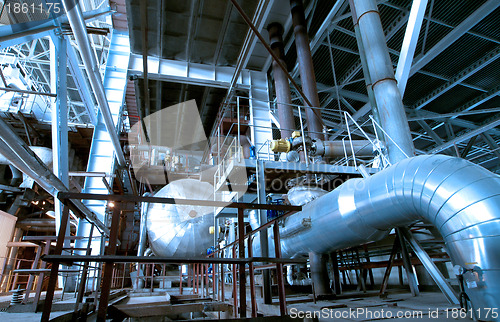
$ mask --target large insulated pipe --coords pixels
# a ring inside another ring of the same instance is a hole
[[[310,227],[298,234],[281,239],[283,257],[291,257],[311,252],[324,253],[382,239],[395,227],[408,225],[420,221],[429,222],[435,226],[445,241],[452,263],[465,269],[465,290],[471,301],[474,309],[495,308],[500,307],[500,228],[500,176],[489,171],[464,159],[440,155],[426,155],[406,159],[366,179],[351,179],[333,191],[303,206],[303,211],[288,218],[285,223],[285,228],[289,225],[295,226],[306,220],[310,221]]]
[[[289,138],[295,128],[295,123],[292,106],[291,94],[287,76],[276,61],[273,60],[272,66],[273,70],[274,81],[276,92],[278,114],[281,130],[281,138]],[[284,60],[284,46],[282,37],[283,35],[283,27],[280,23],[274,22],[268,25],[267,29],[269,33],[270,45],[273,51],[280,60],[281,64],[286,67],[286,63]]]
[[[394,74],[392,63],[389,54],[378,10],[375,1],[371,0],[349,0],[354,22],[358,24],[362,43],[367,59],[368,70],[370,77],[382,128],[388,135],[385,140],[389,155],[389,159],[393,164],[407,157],[414,156],[415,152],[407,119],[401,97]]]
[[[306,108],[306,113],[309,135],[312,138],[324,139],[324,135],[322,133],[322,126],[321,115],[319,111],[320,104],[314,70],[312,55],[310,50],[309,39],[307,32],[307,25],[302,0],[290,0],[291,11],[295,37],[295,41],[297,53],[297,57],[299,64],[299,69],[302,86],[304,93],[315,109],[311,108]]]
[[[85,66],[90,82],[96,98],[108,133],[109,133],[118,162],[118,164],[123,168],[126,164],[125,159],[116,130],[104,89],[99,67],[97,63],[96,58],[92,51],[88,37],[85,22],[80,7],[74,0],[63,0],[63,5],[67,14],[68,19]]]

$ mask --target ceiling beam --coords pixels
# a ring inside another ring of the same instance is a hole
[[[500,46],[497,46],[496,48],[489,52],[480,59],[460,72],[454,77],[450,80],[432,92],[428,95],[417,102],[412,108],[417,110],[421,109],[445,93],[462,82],[474,74],[487,66],[493,62],[500,57]]]
[[[421,57],[414,62],[411,68],[409,78],[421,69],[466,33],[473,27],[497,8],[500,4],[499,0],[489,0],[481,6],[444,37],[435,45]]]

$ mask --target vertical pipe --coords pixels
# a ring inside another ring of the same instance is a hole
[[[376,122],[380,123],[380,118],[375,98],[373,91],[372,84],[368,70],[367,58],[366,55],[361,38],[361,35],[356,15],[352,15],[354,27],[357,43],[359,53],[362,66],[363,74],[365,81],[368,97],[369,102],[372,108],[372,113]],[[378,128],[376,128],[377,134],[379,138],[384,139],[382,131]]]
[[[274,81],[276,92],[278,114],[281,130],[281,137],[284,138],[291,137],[295,124],[291,102],[292,104],[290,89],[287,76],[276,61],[273,60],[272,68],[273,68]],[[284,51],[284,46],[282,37],[283,35],[283,27],[280,23],[274,22],[267,26],[270,40],[270,46],[275,54],[279,58],[282,65],[286,67]]]
[[[414,156],[415,152],[407,119],[401,97],[394,74],[392,63],[388,51],[378,9],[374,0],[350,0],[351,10],[353,14],[353,21],[359,25],[359,32],[367,60],[367,65],[374,95],[380,118],[381,125],[392,140],[386,137],[386,143],[391,163],[395,163],[408,157]]]
[[[331,294],[331,290],[329,284],[329,279],[326,266],[327,262],[327,258],[326,255],[314,253],[313,251],[309,253],[310,266],[312,281],[314,288],[315,292],[314,297],[329,295]]]
[[[310,50],[309,39],[302,0],[290,0],[291,11],[294,30],[297,53],[297,57],[299,64],[300,77],[304,93],[315,109],[306,106],[306,114],[309,134],[311,138],[324,139],[322,132],[321,114],[319,110],[320,105],[311,51]]]

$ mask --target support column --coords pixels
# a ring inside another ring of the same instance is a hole
[[[333,280],[334,290],[336,295],[340,295],[341,293],[341,287],[340,276],[339,265],[336,251],[335,251],[330,254],[330,255],[332,263],[333,276],[334,282]]]
[[[331,290],[329,284],[329,279],[327,269],[328,256],[323,254],[318,254],[310,251],[309,256],[311,273],[312,281],[314,289],[314,297],[329,295],[331,294]]]
[[[68,117],[67,94],[67,40],[54,34],[52,35],[50,45],[50,73],[51,91],[58,94],[52,105],[51,122],[52,149],[53,159],[53,172],[61,181],[67,187],[69,187],[69,179],[68,174],[69,168],[68,157],[69,153],[68,148]],[[63,205],[59,199],[55,198],[54,204],[56,231],[59,231],[59,229],[62,217]],[[66,279],[62,276],[58,276],[58,281],[65,291],[73,291],[75,276]],[[66,230],[66,237],[70,235],[70,221],[68,220]],[[64,239],[64,248],[70,247],[70,239]],[[64,251],[63,254],[69,254]],[[68,268],[64,265],[63,268]]]
[[[310,52],[309,38],[307,32],[307,27],[302,0],[290,0],[291,11],[295,37],[295,41],[297,53],[297,58],[299,62],[299,68],[302,87],[304,93],[315,109],[310,108],[306,108],[306,113],[309,135],[312,138],[324,139],[322,132],[321,114],[319,110],[320,105],[311,51]]]
[[[66,53],[67,43],[65,39],[54,36],[50,44],[50,71],[51,91],[58,94],[52,105],[52,121],[51,125],[52,139],[53,167],[54,174],[67,186],[69,186],[68,167],[68,118],[67,95],[67,66]],[[63,204],[56,198],[54,201],[54,206],[56,221],[56,231],[59,231],[59,227],[61,219]],[[66,248],[69,242],[68,239],[64,244]],[[69,235],[69,228],[66,233]]]
[[[373,91],[380,118],[381,125],[390,138],[385,137],[388,150],[390,163],[395,163],[405,158],[415,156],[414,148],[407,119],[401,97],[394,74],[392,63],[389,55],[381,22],[380,17],[375,1],[371,0],[350,0],[350,4],[354,22],[358,24],[362,43],[367,59],[367,64]]]
[[[418,296],[419,292],[417,280],[416,275],[413,270],[410,257],[402,232],[400,228],[396,228],[397,237],[399,241],[400,248],[403,261],[403,265],[405,269],[410,290],[413,296]]]
[[[281,138],[285,138],[290,137],[295,127],[295,123],[292,106],[291,94],[287,76],[276,61],[273,60],[272,66],[276,93],[278,116],[281,129]],[[284,46],[282,37],[283,35],[283,27],[280,23],[274,22],[267,27],[270,40],[270,46],[279,58],[282,65],[286,67],[286,63],[284,60]]]
[[[258,200],[260,204],[266,203],[266,189],[265,170],[263,161],[259,160],[257,163],[257,172],[258,194]],[[270,271],[266,269],[262,271],[263,277],[263,286],[264,304],[272,304],[272,297],[271,282]],[[262,257],[269,257],[268,234],[268,229],[263,229],[259,234],[261,254]],[[261,226],[267,222],[267,210],[260,210],[259,217],[259,226]]]
[[[104,268],[101,291],[100,296],[97,313],[97,321],[106,321],[106,316],[109,299],[111,284],[114,263],[104,263]],[[115,255],[116,251],[116,244],[118,239],[118,235],[119,223],[121,211],[121,204],[117,201],[113,210],[110,230],[109,243],[105,251],[106,255]]]

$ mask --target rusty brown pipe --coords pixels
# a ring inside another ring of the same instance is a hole
[[[281,138],[291,137],[295,124],[291,102],[292,104],[290,89],[287,76],[276,61],[273,61],[272,67],[273,69],[274,81],[276,93],[278,114],[281,130]],[[284,60],[284,48],[282,36],[283,36],[283,28],[281,24],[276,22],[274,22],[268,25],[267,29],[269,33],[270,42],[270,46],[282,64],[286,67],[286,64]]]
[[[312,138],[325,139],[322,130],[322,126],[321,115],[319,109],[320,105],[311,51],[310,50],[309,39],[302,0],[290,0],[291,11],[294,30],[297,55],[297,59],[299,63],[299,68],[302,87],[304,93],[315,109],[306,107],[306,115],[308,126],[309,136]]]

